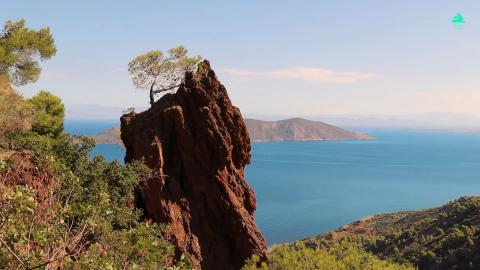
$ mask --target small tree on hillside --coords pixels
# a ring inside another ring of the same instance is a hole
[[[25,20],[22,19],[18,21],[7,21],[4,26],[3,30],[0,34],[0,76],[6,78],[11,83],[15,85],[23,85],[38,80],[41,70],[39,62],[50,58],[55,55],[56,51],[53,38],[50,32],[49,28],[42,28],[37,31],[29,29],[25,25]]]
[[[65,112],[64,105],[59,97],[56,96],[49,92],[42,90],[36,95],[27,101],[34,108],[35,114],[32,129],[35,132],[41,135],[49,136],[54,138],[59,136],[63,131],[63,124]]]
[[[155,101],[155,95],[162,92],[176,90],[184,80],[185,71],[192,71],[201,60],[201,56],[188,57],[188,51],[184,46],[179,46],[168,50],[168,55],[166,56],[159,50],[155,50],[148,52],[133,59],[129,64],[129,72],[133,77],[132,79],[135,87],[142,89],[149,89],[150,104],[152,105]]]
[[[24,19],[17,21],[7,21],[4,25],[3,30],[0,30],[0,138],[0,142],[6,138],[5,134],[29,131],[32,124],[33,111],[24,100],[11,86],[12,84],[17,85],[23,85],[31,82],[35,82],[39,77],[41,70],[38,62],[44,60],[51,58],[56,52],[53,38],[48,28],[42,28],[37,31],[29,29],[25,25]]]

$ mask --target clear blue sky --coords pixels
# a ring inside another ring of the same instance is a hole
[[[20,88],[27,97],[40,89],[48,89],[62,97],[66,104],[92,104],[127,107],[147,104],[147,94],[134,89],[126,69],[131,58],[152,49],[166,49],[182,43],[194,54],[200,54],[210,61],[228,90],[234,103],[245,113],[305,115],[334,114],[403,114],[429,112],[450,112],[480,115],[480,1],[429,0],[421,1],[231,1],[44,1],[14,0],[1,3],[0,16],[3,21],[25,18],[29,27],[49,26],[55,38],[58,52],[53,59],[43,64],[44,73],[37,83]],[[467,20],[463,30],[454,30],[451,21],[458,11]]]

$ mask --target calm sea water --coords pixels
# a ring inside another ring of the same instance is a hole
[[[412,210],[438,206],[463,195],[480,195],[480,134],[391,131],[369,131],[377,140],[371,141],[329,141],[307,142],[266,142],[253,144],[253,163],[246,168],[247,178],[256,193],[257,201],[256,221],[270,244],[296,240],[331,230],[357,219],[377,213],[405,210]],[[98,145],[95,150],[95,154],[104,154],[109,161],[115,158],[123,160],[124,150],[116,145]]]
[[[88,136],[95,135],[105,130],[120,125],[119,120],[69,120],[67,119],[64,123],[64,127],[67,132],[71,134],[80,135],[86,135]],[[117,158],[122,164],[123,162],[125,153],[125,149],[117,145],[99,144],[92,150],[91,156],[103,155],[107,160],[112,161]]]
[[[82,135],[94,135],[99,133],[107,129],[120,125],[119,119],[115,120],[70,120],[68,119],[64,121],[64,129],[71,134]]]

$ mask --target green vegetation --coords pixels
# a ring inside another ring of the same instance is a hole
[[[33,119],[33,111],[23,99],[20,95],[15,92],[10,86],[9,82],[4,79],[2,80],[0,76],[0,144],[4,142],[4,137],[12,133],[21,133],[29,130],[31,127]]]
[[[414,222],[409,224],[408,228],[384,235],[370,244],[366,246],[367,249],[384,258],[388,258],[398,262],[408,262],[417,265],[419,269],[480,269],[480,197],[463,197],[442,207],[425,211],[409,214],[414,216]],[[395,223],[403,223],[401,219]]]
[[[173,247],[160,236],[166,228],[141,220],[141,211],[134,207],[134,190],[141,180],[149,178],[149,171],[142,163],[135,163],[124,166],[115,161],[110,163],[106,162],[103,157],[89,158],[94,143],[92,139],[79,136],[71,136],[62,132],[53,137],[51,132],[43,133],[32,131],[12,136],[6,146],[0,152],[22,153],[23,159],[8,157],[1,161],[0,186],[0,269],[15,269],[22,266],[26,269],[31,269],[61,266],[66,269],[161,269],[171,264],[174,259]],[[25,164],[20,171],[29,174],[31,181],[23,182],[19,177],[19,164]],[[43,122],[45,130],[55,130],[48,123],[58,126],[56,121],[50,122]],[[176,265],[182,269],[188,266],[186,260],[181,260]],[[39,171],[30,171],[32,167],[37,167]],[[41,107],[41,111],[35,113],[48,113]],[[56,117],[56,110],[49,117]]]
[[[18,21],[7,21],[4,25],[3,31],[0,34],[0,143],[4,142],[4,136],[8,136],[10,133],[23,132],[30,129],[33,119],[33,111],[23,99],[11,88],[11,84],[18,85],[23,85],[28,83],[37,81],[41,71],[39,61],[50,59],[56,52],[56,48],[54,44],[54,40],[48,28],[42,28],[37,31],[27,28],[23,19]]]
[[[56,51],[53,38],[48,28],[42,28],[37,31],[29,29],[25,26],[25,22],[23,19],[16,22],[8,21],[5,23],[4,28],[0,35],[0,77],[8,78],[8,80],[15,85],[23,85],[38,80],[41,70],[40,66],[38,62],[48,59],[55,55]]]
[[[134,206],[134,191],[140,182],[150,178],[150,171],[140,161],[123,166],[117,161],[107,163],[103,157],[89,158],[95,144],[91,138],[66,134],[63,130],[64,106],[59,98],[45,90],[26,101],[11,88],[10,84],[22,84],[35,81],[41,71],[35,56],[40,60],[47,59],[55,53],[53,39],[46,27],[37,32],[27,29],[22,20],[18,22],[7,22],[0,40],[0,116],[0,269],[192,269],[185,258],[176,258],[173,247],[161,236],[167,228],[142,219],[142,212]]]
[[[136,87],[142,89],[149,89],[150,104],[153,105],[156,94],[163,92],[177,89],[184,80],[184,75],[186,71],[192,71],[197,65],[202,58],[199,56],[188,57],[188,51],[184,46],[179,46],[168,50],[168,56],[166,56],[159,50],[155,50],[148,52],[133,59],[129,64],[129,72],[133,77],[133,82]]]
[[[407,265],[402,265],[382,260],[368,252],[363,251],[360,247],[353,243],[343,241],[334,245],[327,250],[323,249],[316,249],[308,248],[304,245],[300,243],[292,246],[282,245],[275,247],[271,252],[269,256],[269,264],[259,262],[258,257],[254,257],[241,269],[246,270],[308,270],[312,269],[321,270],[378,270],[382,269],[387,270],[405,270],[414,268]]]
[[[420,269],[480,269],[480,197],[463,197],[441,207],[418,211],[392,213],[378,215],[366,220],[352,223],[336,231],[303,240],[300,242],[311,248],[323,248],[327,249],[342,239],[359,245],[364,250],[372,253],[381,258],[403,264],[411,264]]]
[[[33,131],[41,135],[46,135],[52,137],[56,137],[60,135],[63,131],[63,120],[65,113],[64,105],[62,104],[61,99],[46,91],[40,91],[37,95],[31,98],[28,102],[34,108],[35,114],[32,130]]]
[[[160,235],[166,228],[141,220],[141,211],[133,207],[135,187],[143,180],[149,177],[149,170],[142,163],[135,163],[124,166],[116,162],[107,163],[103,157],[89,158],[94,143],[92,139],[78,136],[71,136],[62,132],[53,137],[51,132],[32,132],[16,133],[0,151],[22,153],[25,159],[4,158],[1,163],[0,184],[0,269],[15,269],[21,266],[26,269],[31,269],[61,266],[66,269],[161,269],[171,264],[174,258],[173,249]],[[23,163],[27,164],[21,172],[29,174],[32,180],[27,183],[18,178],[19,166]],[[47,130],[58,130],[48,126],[48,122],[58,127],[57,122],[45,121],[43,127]],[[185,260],[180,260],[177,266],[183,268],[189,266]],[[36,113],[49,113],[41,107],[41,111]],[[58,116],[55,110],[49,117]],[[30,171],[32,167],[37,167],[39,171]]]

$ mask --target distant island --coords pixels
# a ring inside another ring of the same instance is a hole
[[[349,131],[320,121],[313,121],[301,118],[293,118],[276,121],[265,121],[253,119],[244,119],[252,142],[281,141],[303,141],[326,140],[371,140],[375,138],[366,134]],[[95,141],[99,144],[114,144],[123,145],[120,136],[120,127],[119,126],[105,130],[95,136]]]
[[[347,140],[351,139],[360,140],[370,140],[375,138],[365,134],[353,132],[322,122],[309,120],[301,118],[294,118],[290,119],[275,121],[264,121],[252,119],[245,119],[246,124],[248,129],[251,141],[255,142],[268,141],[298,141],[321,140]]]
[[[94,136],[95,142],[98,144],[117,144],[123,146],[123,142],[121,140],[120,136],[121,132],[120,130],[120,126],[117,126],[113,128],[110,128]]]

